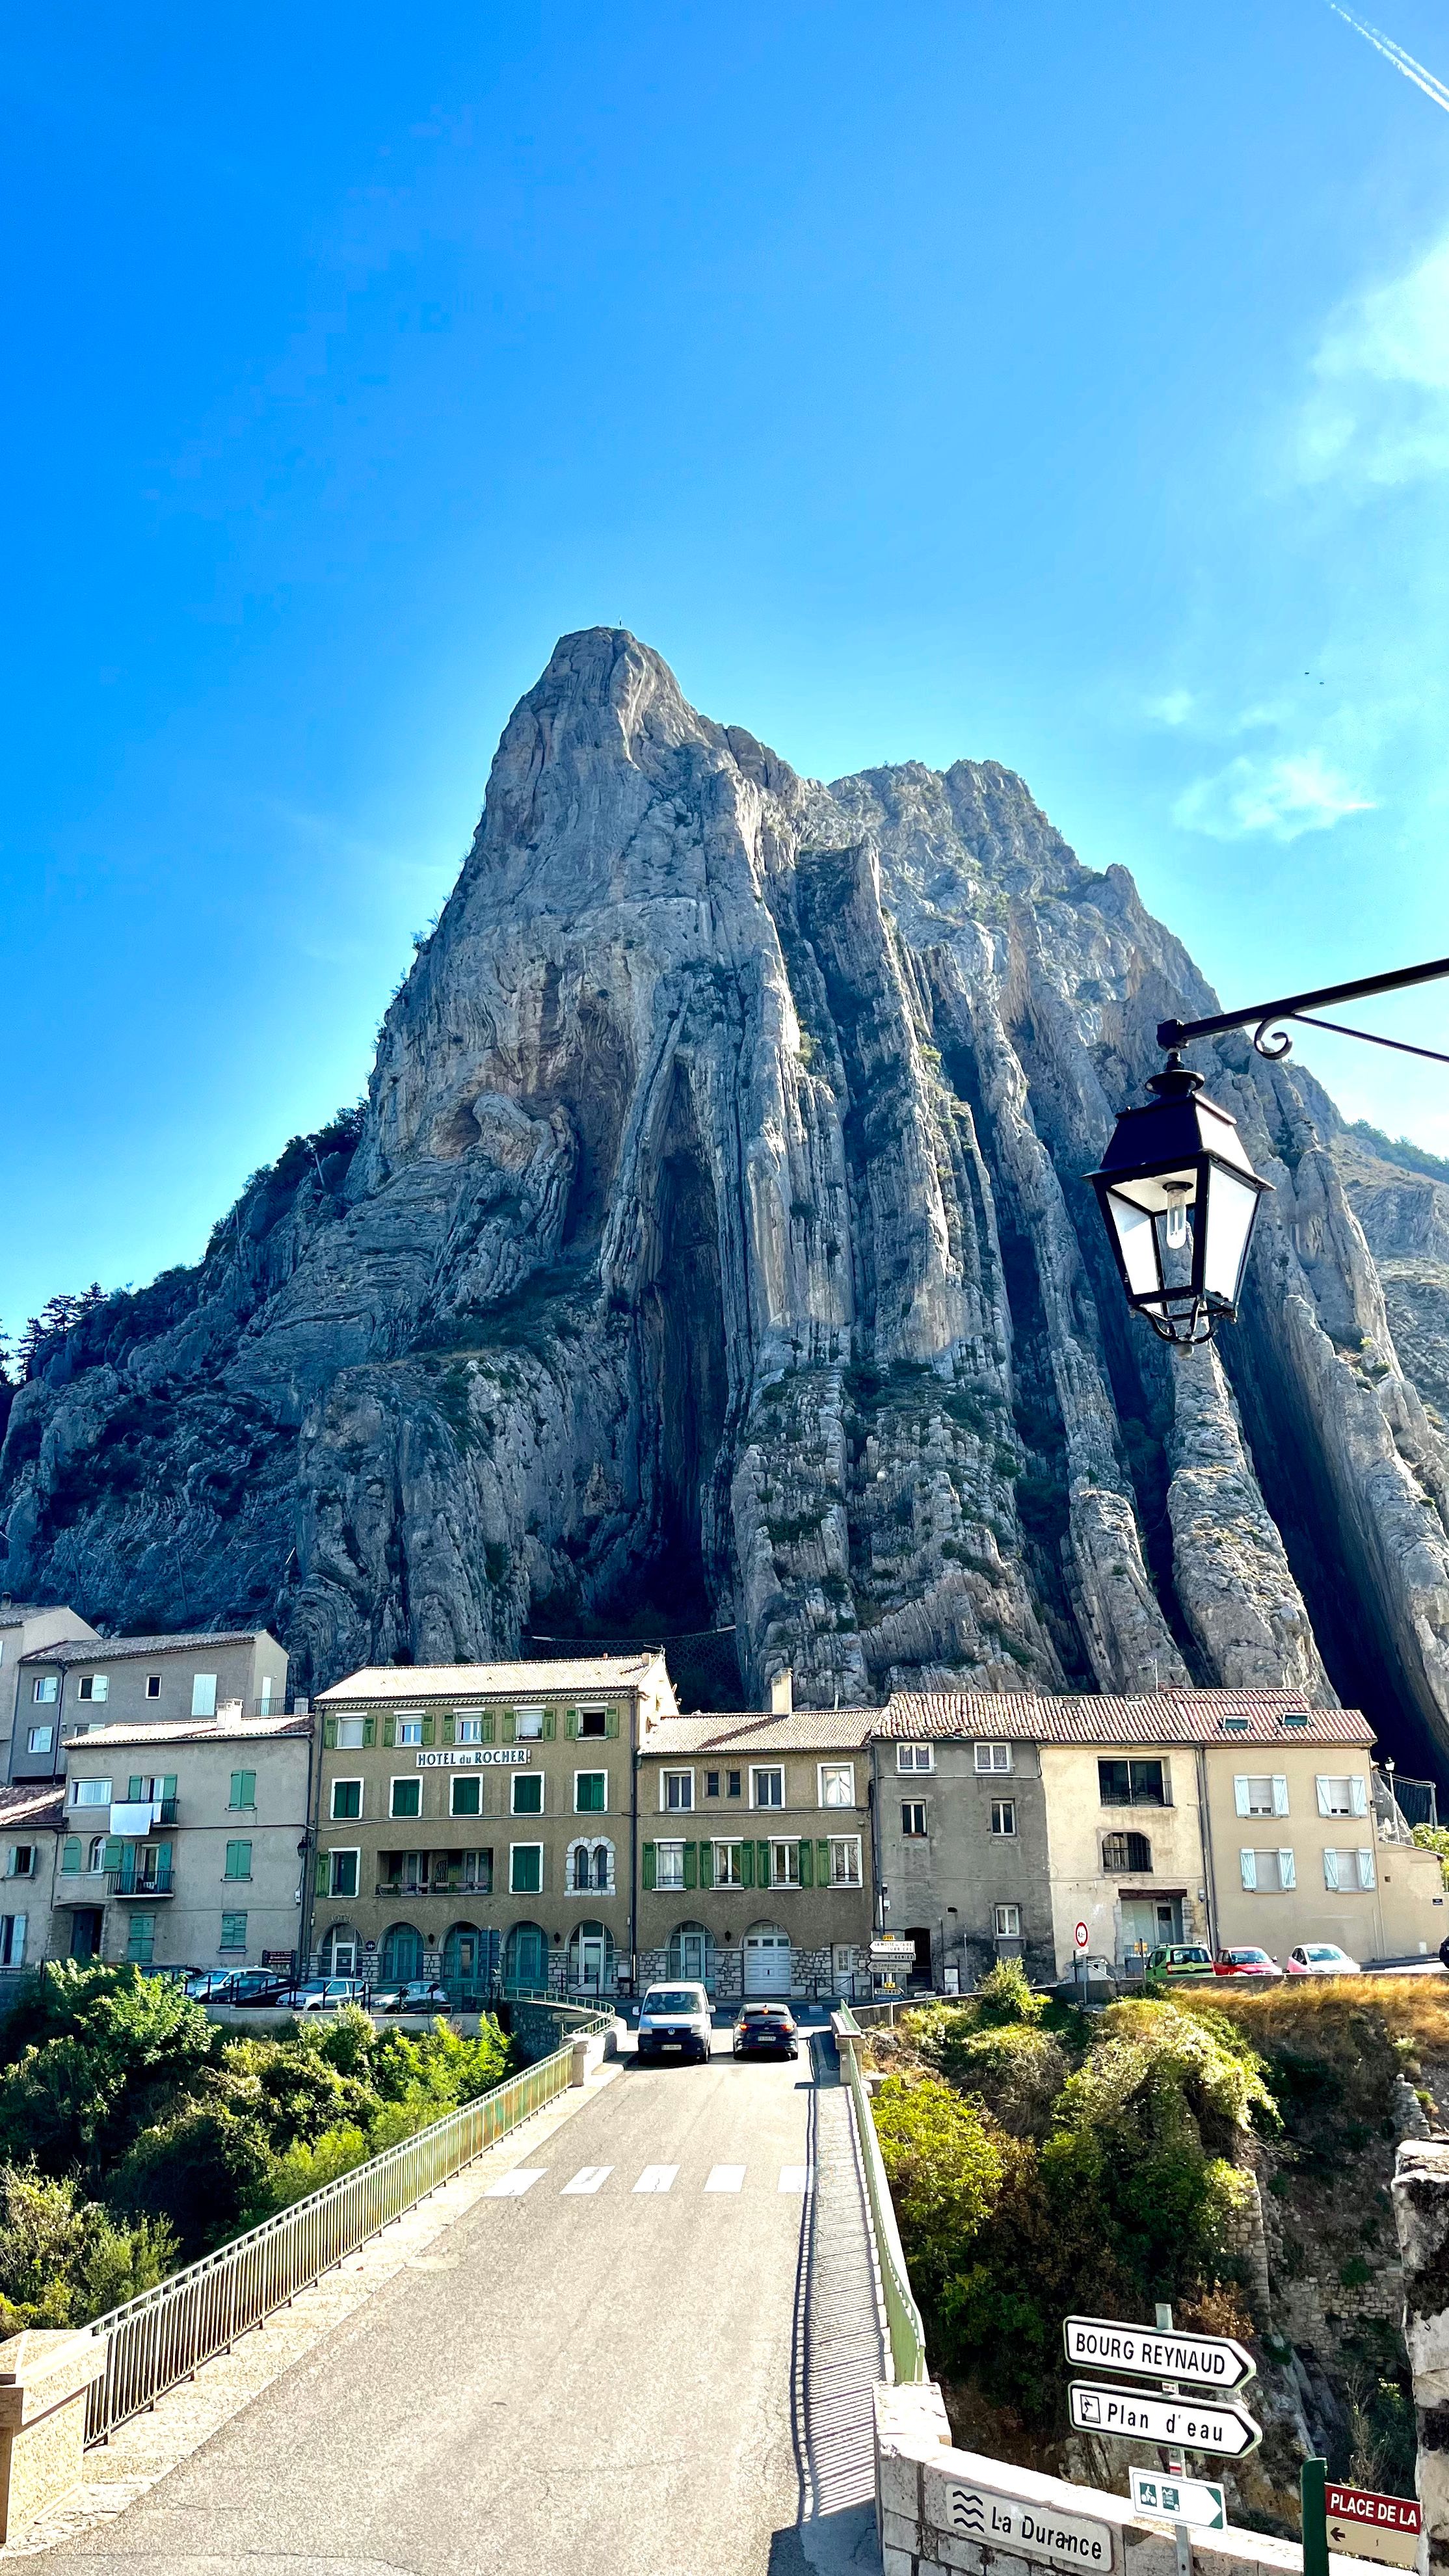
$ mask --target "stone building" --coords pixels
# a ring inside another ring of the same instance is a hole
[[[56,1784],[0,1787],[0,1997],[8,1981],[48,1955],[57,1842],[64,1823],[64,1791]]]
[[[618,1990],[637,1946],[632,1860],[637,1830],[635,1757],[661,1723],[674,1718],[676,1700],[662,1653],[565,1661],[364,1669],[320,1695],[321,1745],[307,1947],[319,1972],[401,1980],[437,1974],[462,1988],[487,1988],[498,1978],[518,1989]]]
[[[63,1617],[71,1623],[66,1634],[26,1641],[18,1660],[11,1761],[13,1779],[54,1779],[64,1774],[68,1744],[85,1729],[116,1724],[166,1725],[230,1713],[248,1717],[281,1714],[287,1704],[288,1654],[266,1630],[165,1633],[101,1639],[69,1611],[45,1614],[48,1621]]]
[[[969,1991],[998,1958],[1021,1958],[1034,1982],[1051,1980],[1056,1959],[1046,1796],[1040,1745],[1012,1714],[1021,1703],[991,1696],[972,1703],[903,1694],[871,1720],[880,1928],[915,1945],[914,1980]]]
[[[18,1754],[21,1777],[54,1778],[61,1767],[55,1758],[61,1737],[55,1709],[44,1702],[36,1703],[31,1692],[22,1708],[22,1671],[26,1658],[43,1648],[64,1642],[98,1641],[95,1630],[66,1605],[18,1601],[0,1596],[0,1776],[13,1778]]]
[[[641,1981],[667,1976],[702,1979],[720,2001],[763,1995],[830,1996],[868,1993],[873,1894],[869,1787],[871,1710],[785,1710],[676,1717],[662,1722],[645,1742],[639,1761],[639,1962]]]

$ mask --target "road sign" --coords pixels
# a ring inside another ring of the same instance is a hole
[[[1113,2437],[1145,2440],[1204,2451],[1226,2458],[1240,2458],[1256,2447],[1261,2439],[1261,2427],[1238,2406],[1150,2393],[1073,2380],[1069,2385],[1070,2418],[1073,2428]]]
[[[1422,2507],[1417,2501],[1329,2482],[1324,2489],[1329,2546],[1336,2551],[1404,2569],[1415,2565],[1422,2524]]]
[[[1101,2576],[1109,2576],[1114,2563],[1111,2525],[1073,2515],[1064,2515],[1013,2496],[950,2479],[944,2499],[946,2527],[958,2537],[1029,2559],[1101,2571]]]
[[[1222,2530],[1226,2523],[1224,2489],[1220,2484],[1134,2468],[1129,2473],[1131,2499],[1135,2510],[1145,2515],[1208,2530]]]
[[[1250,2354],[1235,2339],[1138,2326],[1093,2317],[1068,2317],[1063,2324],[1066,2358],[1073,2364],[1108,2368],[1130,2375],[1206,2384],[1223,2393],[1234,2390],[1256,2375],[1256,2366]]]
[[[1074,1946],[1079,1951],[1085,1951],[1089,1945],[1089,1930],[1085,1921],[1078,1921],[1074,1930]]]

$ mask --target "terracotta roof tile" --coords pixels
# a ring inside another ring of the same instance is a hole
[[[887,1740],[936,1738],[1015,1740],[1047,1744],[1118,1745],[1194,1745],[1214,1742],[1348,1744],[1371,1745],[1375,1739],[1368,1721],[1359,1710],[1315,1708],[1298,1692],[1265,1688],[1192,1690],[1125,1696],[1090,1694],[1057,1697],[1019,1694],[897,1692],[876,1718],[872,1733]],[[1246,1722],[1228,1728],[1227,1719]]]

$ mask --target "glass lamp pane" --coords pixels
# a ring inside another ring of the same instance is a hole
[[[1157,1244],[1152,1214],[1112,1190],[1107,1193],[1107,1206],[1131,1293],[1134,1297],[1152,1293],[1161,1286]]]
[[[1238,1291],[1260,1194],[1257,1188],[1215,1162],[1208,1165],[1206,1197],[1206,1240],[1203,1274],[1203,1291],[1235,1307]]]

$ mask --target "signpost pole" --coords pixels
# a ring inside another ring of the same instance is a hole
[[[1312,2456],[1302,2463],[1300,2482],[1303,2576],[1329,2576],[1329,2557],[1326,2512],[1326,2460]]]
[[[1175,2521],[1173,2527],[1176,2556],[1177,2576],[1193,2576],[1193,2568],[1190,2526],[1180,2521]],[[1171,2332],[1173,2328],[1173,2315],[1170,2303],[1157,2302],[1154,2321],[1160,2331]],[[1169,2471],[1180,2478],[1185,2474],[1186,2463],[1182,2451],[1169,2449],[1167,2463]],[[1305,2561],[1304,2576],[1328,2576],[1326,2555],[1323,2566],[1310,2572]],[[1180,2393],[1177,2381],[1162,2381],[1164,2393],[1174,2395]]]

